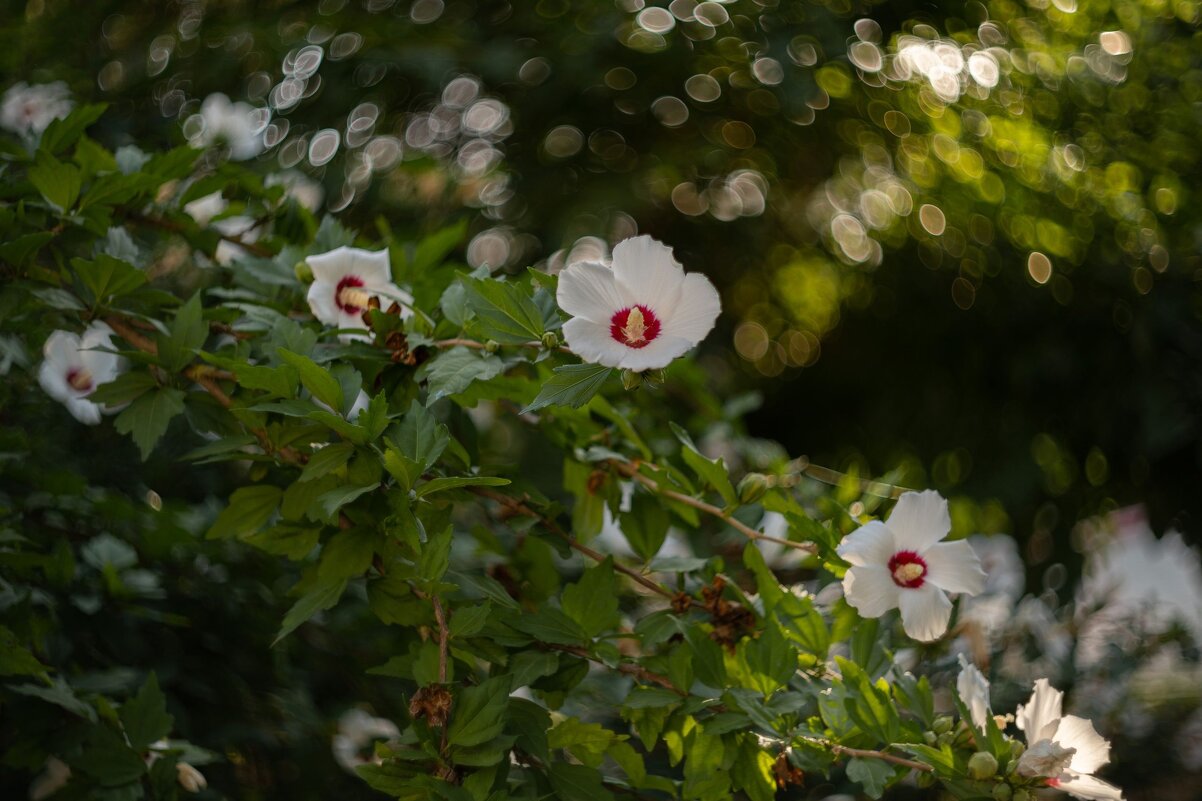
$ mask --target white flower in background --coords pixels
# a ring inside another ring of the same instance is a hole
[[[327,253],[311,256],[306,259],[314,276],[307,298],[312,312],[321,323],[339,328],[367,330],[362,318],[371,298],[376,297],[385,310],[395,301],[401,305],[401,317],[406,318],[412,315],[412,296],[392,283],[389,253],[387,249],[374,252],[343,246]],[[368,336],[361,334],[344,334],[339,337],[344,342],[357,340],[368,341]]]
[[[956,689],[961,700],[970,711],[971,719],[974,726],[983,729],[986,725],[990,712],[990,703],[989,699],[990,685],[988,681],[977,667],[968,661],[965,655],[961,653],[958,657],[961,669],[957,679]]]
[[[396,724],[389,720],[375,717],[360,709],[355,708],[347,711],[339,718],[337,731],[332,740],[332,750],[336,763],[354,775],[358,766],[369,764],[378,764],[379,760],[373,754],[369,757],[364,755],[377,740],[390,740],[400,736],[400,732]]]
[[[193,218],[201,227],[208,226],[211,221],[226,210],[229,204],[220,190],[204,196],[183,205],[183,211]]]
[[[836,550],[851,565],[842,582],[847,602],[864,617],[875,618],[899,607],[905,633],[916,641],[933,641],[943,635],[947,629],[952,606],[946,592],[959,592],[975,595],[983,589],[986,577],[976,554],[966,541],[940,542],[950,531],[951,523],[947,501],[934,490],[902,494],[886,522],[872,521],[845,537]]]
[[[204,148],[217,144],[225,145],[229,149],[230,157],[235,160],[246,160],[258,155],[264,148],[261,134],[266,122],[265,112],[241,101],[233,102],[224,94],[216,93],[208,96],[203,102],[199,113],[189,118],[185,126],[189,142],[193,147]]]
[[[294,200],[300,205],[311,212],[316,212],[321,206],[324,199],[325,191],[321,184],[298,170],[289,170],[284,172],[271,174],[265,179],[264,184],[269,187],[279,185],[284,187],[286,197]]]
[[[71,777],[71,768],[64,762],[53,755],[46,758],[43,771],[31,783],[28,789],[28,798],[32,801],[40,801],[51,796],[67,784]]]
[[[97,386],[112,381],[123,370],[124,360],[116,354],[95,349],[100,348],[115,349],[111,339],[114,332],[104,323],[94,322],[84,332],[82,336],[63,330],[54,331],[43,346],[44,360],[39,371],[39,382],[46,393],[66,405],[71,414],[82,423],[94,425],[100,422],[101,414],[115,411],[87,399]]]
[[[23,82],[11,86],[5,93],[0,110],[0,126],[22,136],[39,136],[53,120],[65,117],[70,113],[74,103],[69,99],[69,91],[65,83],[58,81],[53,83],[29,86]]]
[[[612,268],[594,261],[570,264],[559,276],[557,299],[559,306],[572,317],[562,328],[569,348],[586,361],[606,366],[640,371],[661,368],[697,345],[713,327],[722,306],[717,291],[703,274],[686,274],[668,247],[646,235],[619,242],[613,249]]]
[[[207,787],[207,780],[199,770],[187,762],[179,761],[176,765],[177,782],[186,792],[195,793]],[[173,749],[171,743],[166,739],[161,739],[149,744],[149,752],[144,759],[149,767],[162,757],[162,752]]]
[[[253,243],[260,237],[260,229],[252,218],[244,215],[233,216],[214,221],[214,218],[225,212],[229,205],[220,190],[192,201],[184,205],[183,210],[188,214],[202,227],[210,226],[224,236],[233,237],[245,243]],[[227,266],[246,255],[246,250],[237,243],[222,238],[215,251],[214,260],[220,265]]]
[[[1060,789],[1088,801],[1122,801],[1122,790],[1092,776],[1094,772],[1109,762],[1109,743],[1097,733],[1090,721],[1073,715],[1062,716],[1063,693],[1051,687],[1047,679],[1040,679],[1035,682],[1033,694],[1027,704],[1018,707],[1016,714],[1018,728],[1025,733],[1027,749],[1019,760],[1016,771],[1022,776],[1045,778],[1048,786]]]

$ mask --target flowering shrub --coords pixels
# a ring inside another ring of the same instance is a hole
[[[187,463],[227,465],[221,508],[195,527],[231,553],[254,549],[295,566],[276,644],[351,608],[369,613],[390,657],[370,672],[404,700],[397,722],[348,712],[334,745],[338,760],[378,791],[403,799],[610,798],[616,793],[689,799],[771,798],[815,775],[841,775],[875,799],[900,781],[938,782],[957,798],[1025,799],[1048,785],[1091,800],[1122,797],[1099,778],[1108,747],[1086,720],[1060,714],[1060,698],[1042,678],[1015,723],[990,715],[989,684],[966,663],[950,705],[937,703],[937,687],[899,666],[892,652],[918,641],[942,659],[956,612],[949,594],[978,595],[988,585],[977,554],[965,541],[944,542],[952,523],[944,498],[842,477],[833,489],[799,491],[808,465],[740,435],[743,404],[719,396],[686,354],[713,328],[721,305],[713,286],[648,236],[617,244],[611,264],[573,263],[560,273],[471,271],[452,260],[464,231],[454,225],[406,242],[382,219],[373,236],[315,216],[285,185],[222,159],[251,157],[228,102],[206,104],[192,140],[213,150],[111,151],[86,134],[105,109],[86,105],[6,143],[9,188],[0,215],[5,282],[2,332],[17,408],[63,402],[54,426],[111,423],[148,460],[165,447]],[[147,472],[149,511],[130,512],[122,536],[68,525],[65,513],[43,514],[43,497],[5,490],[0,628],[4,703],[36,724],[6,743],[5,764],[36,773],[34,795],[167,799],[205,788],[204,770],[219,756],[176,738],[171,683],[154,673],[106,683],[60,640],[74,635],[63,619],[114,598],[161,593],[137,561],[176,520],[157,493]],[[815,578],[813,595],[777,575],[800,564]],[[723,459],[695,443],[725,434],[730,448]],[[217,575],[197,578],[218,595],[225,582]],[[237,233],[220,223],[245,217]]]

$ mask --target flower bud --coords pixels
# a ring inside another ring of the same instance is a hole
[[[737,493],[741,504],[751,504],[763,497],[772,484],[769,477],[760,473],[747,473],[738,484]]]
[[[1030,796],[1029,792],[1023,789],[1019,789],[1014,791],[1011,797],[1011,801],[1030,801]]]
[[[486,353],[492,354],[497,352],[500,346],[498,342],[490,339],[484,343],[484,349]]]
[[[182,788],[191,793],[195,793],[207,787],[207,781],[201,772],[191,765],[185,762],[179,762],[177,765],[177,776],[178,782]]]
[[[954,738],[954,734],[951,732],[945,732],[938,735],[936,739],[937,745],[941,747],[945,745],[950,745]]]
[[[1009,784],[1001,783],[995,786],[993,790],[992,795],[995,801],[1012,801],[1012,789]]]
[[[927,788],[933,786],[935,782],[935,776],[933,772],[921,771],[917,771],[915,777],[915,784],[921,788]]]
[[[937,734],[944,734],[952,730],[953,722],[951,716],[938,716],[933,723],[932,730]]]
[[[298,281],[305,284],[311,283],[314,279],[311,267],[303,260],[296,263],[294,267],[294,274]]]
[[[970,776],[975,779],[982,780],[990,778],[997,774],[998,767],[998,763],[996,758],[992,754],[982,751],[978,751],[969,759],[967,768]]]
[[[928,745],[932,746],[936,745],[937,739],[937,735],[932,731],[927,731],[923,733],[924,740]]]
[[[543,334],[541,338],[541,343],[544,348],[548,349],[552,349],[557,347],[559,343],[558,337],[554,332],[548,331]]]
[[[642,373],[627,369],[623,369],[621,376],[623,385],[626,390],[633,390],[638,388],[642,383]]]

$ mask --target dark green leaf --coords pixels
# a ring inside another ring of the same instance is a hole
[[[494,354],[482,355],[466,347],[458,346],[448,350],[424,365],[422,369],[428,381],[429,397],[427,403],[462,392],[476,380],[488,380],[500,374],[504,368],[503,362]]]
[[[173,723],[173,716],[167,713],[166,700],[159,687],[156,675],[152,672],[136,695],[120,707],[119,713],[126,736],[132,748],[138,751],[144,750],[153,742],[166,737],[170,733]]]
[[[280,358],[298,371],[301,382],[314,397],[336,412],[342,407],[343,395],[341,386],[330,372],[319,366],[310,358],[281,348],[277,352]]]
[[[285,616],[278,634],[273,642],[273,646],[318,612],[328,609],[336,605],[346,587],[346,579],[319,582],[301,596],[289,610]]]
[[[119,433],[131,434],[140,451],[143,460],[147,459],[157,443],[166,431],[170,421],[184,410],[185,392],[171,388],[163,388],[140,395],[114,420],[114,426]]]
[[[389,438],[401,454],[418,466],[418,475],[427,470],[434,464],[445,449],[449,441],[449,434],[446,426],[438,422],[423,405],[414,400],[402,420],[392,431]]]
[[[545,331],[542,313],[527,292],[514,282],[504,282],[493,279],[475,279],[466,277],[462,279],[467,291],[467,299],[485,336],[503,344],[520,344],[539,340]]]
[[[594,637],[618,624],[618,603],[612,557],[607,557],[605,561],[585,571],[580,581],[564,588],[561,601],[563,611],[580,625],[589,636]]]
[[[534,411],[550,405],[565,405],[576,409],[588,402],[600,389],[612,372],[611,368],[593,364],[567,365],[555,368],[553,376],[543,384],[537,396],[521,413]]]
[[[231,496],[229,505],[221,513],[205,535],[210,539],[221,539],[233,537],[243,538],[255,532],[270,520],[279,505],[282,493],[278,487],[267,485],[254,485],[238,489]]]
[[[504,713],[508,705],[511,688],[511,677],[503,675],[488,680],[477,686],[464,688],[455,699],[447,732],[448,741],[453,745],[463,747],[480,745],[500,735],[503,729]]]
[[[72,208],[78,198],[81,187],[81,174],[78,168],[73,165],[61,162],[46,153],[41,153],[36,163],[28,172],[29,180],[51,206],[55,208],[60,214],[64,214]]]

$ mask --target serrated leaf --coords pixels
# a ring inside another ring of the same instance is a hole
[[[342,388],[337,379],[328,371],[318,365],[308,357],[280,348],[277,352],[280,358],[297,370],[302,384],[314,397],[336,412],[341,408],[343,400]]]
[[[548,772],[548,777],[558,799],[562,801],[612,801],[615,796],[603,786],[601,775],[597,769],[582,765],[575,765],[564,762],[553,763]]]
[[[6,686],[7,690],[26,696],[37,698],[60,707],[76,715],[83,717],[92,722],[96,722],[98,718],[95,708],[77,697],[74,691],[62,677],[55,677],[48,686],[37,684],[14,685]]]
[[[326,475],[342,467],[355,452],[355,444],[348,442],[331,443],[315,451],[310,457],[298,479],[299,482],[308,482]]]
[[[674,422],[669,422],[670,426],[683,446],[682,457],[688,466],[697,474],[698,478],[718,491],[728,506],[737,505],[738,498],[722,459],[710,459],[704,456],[696,446],[687,432]]]
[[[618,623],[618,598],[612,557],[607,557],[603,562],[585,571],[580,581],[564,588],[561,598],[561,605],[564,612],[579,624],[589,636],[595,637]]]
[[[869,798],[878,799],[882,796],[887,785],[894,775],[894,770],[886,763],[879,760],[867,759],[857,757],[849,760],[846,770],[848,778],[860,784]]]
[[[100,118],[107,108],[107,104],[88,104],[76,107],[65,117],[53,120],[43,132],[39,141],[39,149],[52,155],[73,145],[90,125]]]
[[[504,725],[504,714],[508,705],[511,686],[511,676],[503,675],[488,680],[477,686],[464,688],[455,700],[451,712],[451,717],[447,732],[448,741],[454,746],[465,747],[480,745],[500,735]]]
[[[173,716],[167,713],[166,700],[160,689],[156,675],[152,671],[136,695],[120,707],[119,714],[126,736],[132,748],[138,751],[143,750],[153,742],[166,737],[170,733],[173,723]]]
[[[630,511],[620,513],[621,530],[634,552],[645,561],[651,559],[658,553],[666,539],[670,524],[668,513],[656,498],[645,492],[636,492],[632,498]]]
[[[26,648],[21,643],[13,632],[6,627],[0,625],[0,676],[25,675],[43,675],[49,669],[44,665]]]
[[[157,336],[159,358],[161,363],[170,371],[180,371],[194,359],[198,351],[203,345],[207,335],[207,327],[204,322],[200,294],[197,293],[179,308],[169,327],[169,334]]]
[[[380,539],[373,531],[365,529],[352,529],[340,531],[331,537],[322,548],[318,574],[320,580],[325,581],[344,579],[363,575],[371,564],[375,551]]]
[[[331,608],[337,604],[346,586],[346,579],[322,581],[304,593],[286,613],[279,632],[272,644],[277,643],[318,612]]]
[[[342,486],[328,491],[318,496],[315,503],[321,510],[326,519],[331,519],[339,509],[360,497],[374,490],[380,486],[379,481],[365,486],[355,485]]]
[[[131,434],[140,451],[141,457],[144,462],[148,457],[174,417],[184,411],[185,392],[172,388],[162,388],[140,395],[115,419],[114,426],[117,431],[124,434]]]
[[[525,614],[512,621],[511,626],[542,642],[567,645],[581,645],[589,639],[588,635],[578,623],[559,609],[545,605],[533,613]]]
[[[522,412],[523,414],[552,405],[564,405],[578,409],[594,397],[612,373],[612,368],[593,364],[567,365],[555,368],[553,376],[543,384],[537,396]]]
[[[504,368],[503,362],[494,354],[481,355],[467,347],[457,346],[443,353],[424,365],[422,369],[427,379],[429,394],[427,405],[441,398],[457,394],[467,389],[474,381],[490,379],[500,374]]]
[[[95,304],[105,303],[109,298],[128,294],[146,283],[146,275],[131,264],[104,254],[98,254],[93,261],[76,258],[70,260],[75,273],[89,291]]]
[[[527,292],[514,282],[504,282],[493,279],[477,279],[465,277],[461,279],[467,291],[467,301],[477,318],[478,324],[485,336],[503,344],[520,344],[539,340],[545,331],[542,313]]]
[[[220,514],[205,536],[210,539],[239,538],[245,537],[255,532],[270,520],[278,508],[282,495],[282,489],[269,485],[254,485],[240,488],[231,495],[229,504]]]
[[[391,432],[389,438],[401,454],[418,466],[418,475],[429,469],[441,455],[449,443],[449,435],[447,427],[436,420],[424,406],[414,400],[400,422]]]
[[[471,486],[505,486],[512,482],[508,479],[492,476],[463,476],[461,477],[442,477],[433,479],[417,487],[414,491],[415,495],[420,498],[439,492]]]
[[[298,561],[306,557],[318,543],[320,535],[320,528],[308,528],[293,524],[280,524],[242,538],[245,542],[268,553],[284,556],[292,561]]]
[[[89,397],[92,402],[105,404],[114,407],[123,405],[158,387],[157,381],[147,372],[124,372],[112,381],[98,386]]]
[[[61,214],[68,212],[74,205],[79,196],[82,183],[81,171],[71,164],[61,162],[42,151],[34,166],[29,169],[28,176],[30,181],[48,203]]]

